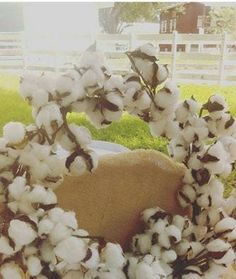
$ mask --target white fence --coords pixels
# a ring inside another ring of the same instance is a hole
[[[159,57],[161,63],[169,64],[171,78],[180,81],[188,82],[222,84],[236,84],[236,38],[225,33],[220,35],[200,34],[179,34],[175,32],[172,34],[100,34],[96,36],[96,48],[105,52],[111,67],[114,71],[123,73],[129,69],[129,64],[124,51],[131,50],[147,41],[152,43],[160,48]],[[76,51],[66,51],[50,49],[45,50],[30,51],[24,43],[23,37],[23,33],[0,33],[0,70],[20,71],[24,69],[46,71],[44,70],[55,71],[62,71],[74,64],[78,63],[80,52]]]

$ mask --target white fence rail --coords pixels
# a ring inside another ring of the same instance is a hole
[[[123,53],[128,50],[132,50],[136,47],[146,42],[152,43],[160,48],[159,56],[160,62],[169,65],[170,73],[171,78],[180,81],[189,82],[221,84],[225,83],[236,84],[236,37],[225,33],[217,35],[205,34],[179,34],[175,32],[172,34],[100,34],[96,36],[96,48],[105,52],[111,67],[114,71],[123,73],[129,69],[129,64],[126,55]],[[24,43],[24,33],[0,33],[0,70],[11,71],[33,70],[46,71],[62,71],[74,64],[78,63],[80,51],[65,51],[57,49],[45,49],[29,50]]]

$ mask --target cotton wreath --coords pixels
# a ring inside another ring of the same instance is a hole
[[[2,206],[0,217],[0,277],[4,279],[22,279],[26,278],[43,279],[149,279],[174,278],[178,279],[219,278],[235,260],[236,242],[236,194],[233,190],[229,198],[223,198],[224,186],[222,181],[232,172],[236,158],[236,121],[229,111],[225,100],[220,96],[214,95],[202,106],[193,97],[184,101],[179,101],[179,91],[176,85],[168,79],[168,68],[158,63],[156,49],[149,43],[127,54],[131,63],[133,72],[123,77],[111,74],[101,54],[86,52],[82,57],[79,65],[64,74],[56,75],[43,74],[39,76],[26,75],[21,79],[20,90],[22,97],[32,105],[34,124],[27,125],[17,122],[10,122],[3,127],[3,136],[0,140],[0,199]],[[89,147],[91,136],[88,129],[67,122],[67,114],[71,112],[84,112],[95,127],[102,128],[120,119],[124,110],[139,117],[148,123],[153,136],[163,136],[169,139],[168,149],[169,155],[186,166],[182,189],[178,192],[178,198],[182,207],[192,207],[191,217],[170,214],[157,207],[145,210],[141,216],[146,225],[144,232],[134,236],[130,251],[124,254],[120,245],[115,243],[106,243],[102,237],[90,237],[88,232],[79,227],[74,212],[67,212],[58,206],[54,189],[61,184],[64,175],[80,175],[86,172],[93,172],[98,163],[97,155]],[[56,152],[59,145],[69,153],[65,159]]]

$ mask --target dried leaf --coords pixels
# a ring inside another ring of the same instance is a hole
[[[235,119],[231,116],[229,120],[225,123],[225,129],[227,129],[233,125],[235,121]]]
[[[199,158],[198,159],[203,163],[216,162],[220,161],[219,160],[217,157],[210,154],[207,154],[203,155],[203,157]]]
[[[207,103],[203,105],[203,108],[207,110],[211,113],[211,112],[220,111],[224,109],[224,106],[217,102],[212,102],[208,101]]]
[[[208,183],[210,179],[210,175],[209,171],[205,168],[200,168],[202,169],[196,170],[192,169],[192,175],[196,182],[201,186]]]

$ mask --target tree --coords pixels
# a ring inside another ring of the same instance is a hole
[[[210,23],[208,30],[209,33],[220,33],[224,32],[235,33],[236,27],[236,7],[220,7],[212,9],[209,13]]]
[[[127,27],[138,21],[140,22],[144,21],[153,22],[157,22],[157,17],[160,12],[165,10],[171,4],[162,2],[115,2],[113,7],[104,9],[100,11],[100,22],[103,28],[104,32],[109,33],[121,33]],[[177,12],[182,12],[183,5],[176,5]]]

